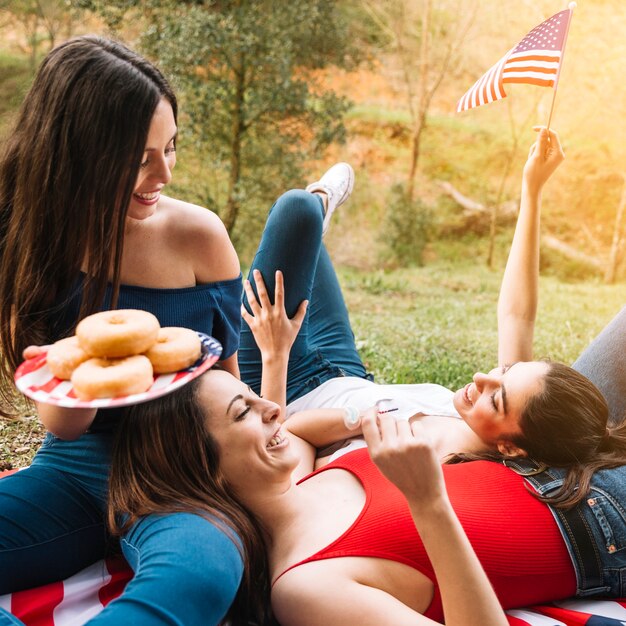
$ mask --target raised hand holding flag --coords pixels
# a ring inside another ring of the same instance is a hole
[[[528,33],[517,46],[513,48],[472,86],[459,101],[457,105],[457,112],[468,110],[475,107],[505,98],[507,95],[504,89],[504,83],[523,83],[556,88],[571,18],[575,3],[571,3],[569,8],[554,15],[543,22]]]

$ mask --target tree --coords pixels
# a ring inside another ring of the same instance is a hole
[[[408,0],[368,0],[365,5],[373,18],[388,37],[388,45],[396,56],[399,64],[411,122],[411,145],[409,169],[407,179],[407,198],[411,203],[414,198],[415,180],[418,168],[422,138],[428,122],[428,115],[434,97],[447,74],[455,67],[466,36],[475,18],[477,3],[458,0],[443,0],[433,5],[432,0],[421,0],[415,3]]]
[[[316,79],[316,71],[330,63],[347,64],[350,59],[343,20],[332,0],[232,0],[175,2],[171,0],[130,0],[116,3],[90,3],[115,28],[122,24],[120,17],[135,9],[147,17],[148,27],[141,39],[142,49],[161,66],[181,90],[189,133],[207,174],[203,182],[203,203],[219,212],[228,230],[232,233],[244,206],[248,214],[259,201],[264,202],[288,181],[292,184],[300,176],[299,167],[303,161],[319,154],[329,144],[344,137],[343,116],[348,107],[347,101],[330,91],[321,89]]]
[[[35,71],[38,59],[39,48],[42,41],[47,41],[47,52],[55,46],[60,32],[64,30],[68,37],[71,36],[74,22],[80,16],[80,12],[67,0],[10,0],[0,4],[0,11],[5,17],[4,21],[9,25],[22,31],[25,38],[25,47],[29,52],[31,71]]]

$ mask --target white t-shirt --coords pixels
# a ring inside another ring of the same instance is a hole
[[[364,411],[382,400],[389,400],[388,407],[393,409],[393,416],[397,419],[407,420],[415,414],[433,415],[461,418],[454,407],[452,400],[454,393],[445,387],[434,384],[380,384],[358,377],[338,377],[327,381],[312,391],[287,405],[287,417],[299,411],[323,408],[340,408],[353,405],[360,411]],[[338,450],[331,456],[331,460],[349,451],[365,446],[363,439],[359,437],[351,440],[349,445]]]

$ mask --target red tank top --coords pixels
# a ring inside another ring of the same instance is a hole
[[[575,572],[565,544],[549,508],[530,494],[523,478],[501,465],[486,460],[443,467],[446,486],[453,507],[504,608],[520,607],[573,596],[576,588]],[[440,622],[443,618],[441,599],[434,572],[413,522],[405,499],[399,490],[383,476],[370,459],[367,450],[361,449],[345,455],[306,477],[301,482],[308,480],[320,472],[339,468],[349,471],[362,483],[366,498],[364,507],[355,521],[345,533],[325,548],[288,568],[277,579],[291,569],[309,562],[333,558],[360,556],[382,558],[406,564],[427,576],[434,583],[434,597],[425,615]]]

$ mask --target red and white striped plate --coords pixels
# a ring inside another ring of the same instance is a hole
[[[181,371],[169,374],[155,375],[153,385],[145,392],[132,395],[86,401],[78,399],[75,394],[70,381],[64,381],[53,376],[47,365],[45,353],[24,362],[18,367],[15,376],[16,386],[23,394],[35,401],[70,408],[103,408],[127,406],[144,402],[170,393],[198,376],[207,370],[218,360],[222,350],[221,344],[215,339],[202,333],[198,333],[202,343],[202,355],[194,365]]]

